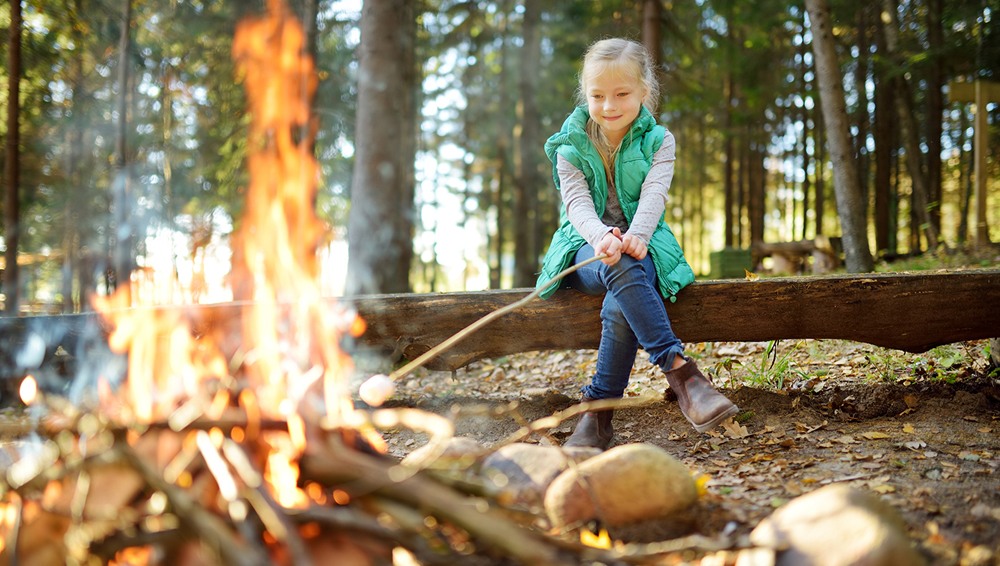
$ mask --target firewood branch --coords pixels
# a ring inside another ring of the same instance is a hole
[[[398,473],[399,466],[394,462],[374,458],[336,445],[335,440],[326,445],[321,453],[314,449],[306,453],[301,462],[301,478],[327,485],[341,485],[365,493],[374,493],[423,510],[427,514],[449,522],[465,530],[474,538],[491,548],[526,564],[570,565],[576,563],[539,535],[519,527],[491,508],[485,500],[469,498],[433,481],[422,474]]]
[[[265,566],[270,563],[268,557],[263,553],[238,541],[222,520],[205,509],[182,489],[168,482],[154,469],[143,460],[124,440],[117,443],[117,447],[127,462],[137,470],[152,489],[162,492],[182,524],[218,554],[224,563],[242,566]]]

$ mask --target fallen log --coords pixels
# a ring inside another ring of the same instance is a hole
[[[846,339],[919,354],[938,345],[1000,336],[1000,270],[973,270],[953,272],[872,274],[733,280],[698,281],[680,292],[675,303],[665,303],[676,333],[686,342],[761,341],[776,339]],[[331,304],[355,308],[366,322],[368,329],[349,349],[356,353],[374,353],[399,361],[414,359],[490,313],[526,297],[530,288],[473,292],[372,295],[332,300]],[[439,370],[457,369],[479,359],[530,351],[596,348],[599,340],[601,298],[564,288],[548,300],[536,300],[489,323],[424,365]],[[0,319],[0,375],[7,378],[22,371],[23,360],[34,361],[62,346],[68,353],[81,357],[101,343],[101,320],[95,313],[72,315],[51,315]],[[190,306],[193,331],[238,334],[241,306],[234,304]]]
[[[688,343],[728,341],[763,341],[775,339],[845,339],[916,353],[944,344],[1000,336],[1000,269],[955,272],[878,274],[738,280],[698,281],[680,292],[675,303],[665,303],[676,334]],[[431,369],[457,369],[475,360],[537,350],[596,348],[599,340],[601,299],[565,288],[547,300],[537,300],[497,320],[426,364]],[[353,302],[370,327],[362,338],[364,344],[394,353],[404,359],[415,358],[488,313],[522,298],[530,289],[436,294],[403,294],[360,297]]]

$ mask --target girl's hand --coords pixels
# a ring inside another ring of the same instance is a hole
[[[602,239],[595,248],[595,255],[603,255],[608,256],[601,260],[605,264],[609,266],[616,264],[620,260],[622,252],[622,237],[620,229],[616,227],[604,235]]]
[[[642,239],[634,235],[629,234],[625,234],[622,240],[622,252],[640,261],[644,259],[648,251],[648,246]]]

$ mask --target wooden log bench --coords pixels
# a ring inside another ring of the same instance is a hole
[[[956,272],[877,274],[699,281],[682,290],[675,303],[665,303],[677,334],[686,342],[763,341],[775,339],[844,339],[917,353],[943,344],[1000,337],[1000,270],[971,270]],[[368,329],[352,348],[356,351],[389,356],[398,361],[413,360],[479,319],[530,294],[530,289],[422,294],[371,295],[330,301],[355,308],[367,322]],[[564,288],[547,300],[538,299],[493,321],[425,364],[430,369],[453,370],[480,359],[531,351],[596,348],[599,340],[601,298]],[[18,349],[33,341],[36,350],[42,342],[49,353],[60,345],[72,354],[81,342],[97,343],[94,334],[101,321],[94,313],[71,315],[0,318],[0,361],[5,361],[1,377],[9,377]],[[240,308],[231,303],[188,307],[195,333],[226,325],[237,333]]]
[[[675,303],[665,303],[676,333],[684,342],[764,341],[775,339],[844,339],[917,353],[945,344],[1000,336],[1000,269],[957,272],[905,274],[884,274],[699,281],[682,290]],[[600,337],[600,298],[565,288],[546,300],[537,300],[494,321],[425,365],[433,369],[457,369],[475,360],[537,350],[596,348]],[[459,293],[387,295],[360,298],[354,303],[370,326],[362,341],[368,345],[401,354],[404,359],[414,359],[488,313],[523,298],[530,289]]]

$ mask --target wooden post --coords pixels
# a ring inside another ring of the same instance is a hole
[[[971,83],[967,82],[953,82],[949,83],[950,100],[954,102],[975,103],[974,138],[974,150],[975,160],[974,165],[975,221],[975,245],[980,247],[990,244],[986,212],[987,212],[986,181],[986,161],[988,134],[987,114],[986,105],[991,102],[1000,102],[1000,83],[989,81],[977,80]]]

